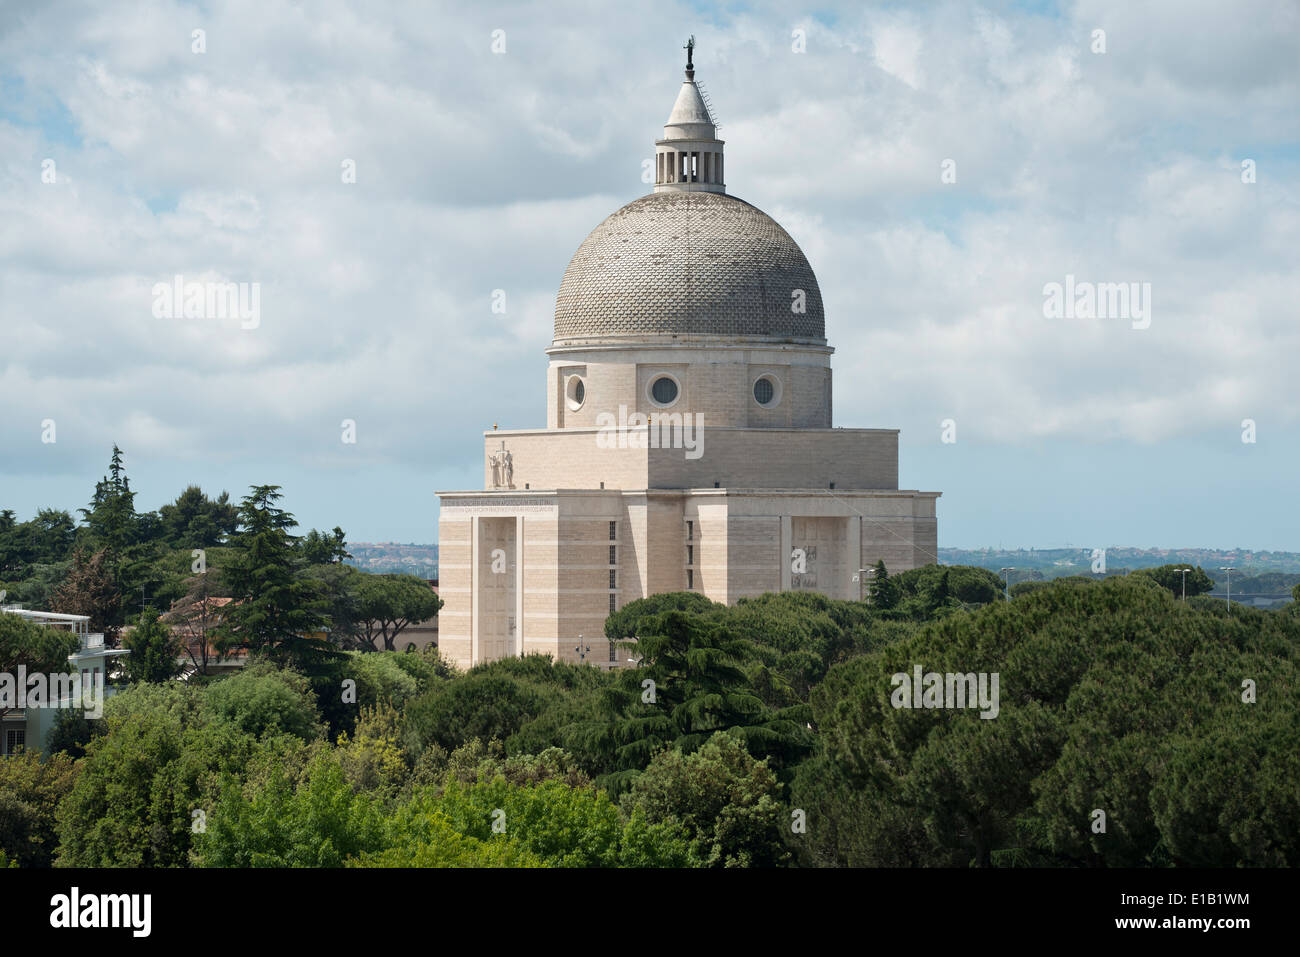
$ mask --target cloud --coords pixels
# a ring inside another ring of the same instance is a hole
[[[688,4],[671,4],[650,24],[639,9],[554,3],[543,8],[331,2],[299,8],[233,1],[115,9],[50,3],[9,23],[0,35],[6,87],[23,93],[0,117],[0,317],[5,331],[0,432],[9,471],[38,472],[75,457],[40,446],[39,420],[54,415],[66,440],[102,459],[113,440],[149,455],[199,463],[218,457],[317,463],[326,470],[357,459],[477,475],[481,428],[542,426],[551,309],[568,257],[606,214],[647,190],[639,178],[680,83],[682,23],[698,22],[697,66],[722,119],[730,190],[774,215],[806,250],[820,281],[835,358],[837,424],[927,429],[955,415],[965,436],[1006,443],[1111,439],[1157,443],[1265,411],[1293,423],[1299,240],[1297,12],[1288,4],[1078,2],[1056,14],[942,2],[920,13],[835,4],[797,24],[776,3],[702,17]],[[150,313],[151,287],[174,277],[260,284],[263,321],[253,330],[227,320],[159,320]],[[1151,283],[1153,323],[1044,318],[1042,288],[1066,278]],[[359,422],[356,448],[338,441],[343,417]],[[791,52],[790,31],[808,29],[807,53]],[[1090,52],[1091,30],[1107,30],[1107,53]],[[491,30],[506,30],[507,54],[492,55]],[[57,183],[41,182],[42,159],[56,160]],[[1258,182],[1242,183],[1241,161],[1256,160]],[[206,53],[190,52],[193,29],[206,30]],[[507,291],[506,314],[490,311],[494,289]],[[955,161],[956,183],[940,182],[941,163]],[[342,182],[343,161],[355,161],[357,182]]]

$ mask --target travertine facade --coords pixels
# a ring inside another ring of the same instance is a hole
[[[440,647],[461,666],[534,652],[611,666],[614,652],[602,634],[607,615],[631,600],[666,591],[694,590],[722,603],[775,590],[815,590],[838,598],[861,599],[860,570],[882,559],[893,572],[936,560],[936,493],[898,489],[898,431],[832,428],[831,372],[821,296],[813,271],[795,241],[761,210],[725,194],[723,148],[689,69],[656,151],[656,190],[613,213],[579,247],[561,284],[546,380],[546,429],[485,432],[485,490],[440,493]]]

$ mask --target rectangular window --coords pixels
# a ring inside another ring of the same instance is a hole
[[[611,615],[615,613],[617,609],[616,604],[617,599],[615,594],[609,594],[609,611]]]
[[[693,540],[693,530],[694,522],[689,520],[686,522],[687,528],[687,532],[686,537],[688,541]]]
[[[609,663],[617,663],[617,645],[612,639],[609,643],[609,655],[608,659]],[[611,596],[611,606],[613,601],[613,596]]]
[[[617,521],[609,521],[609,541],[617,541]]]
[[[693,569],[687,569],[687,590],[693,590],[694,588]]]
[[[610,568],[609,575],[609,589],[616,589],[616,570]]]
[[[609,545],[609,565],[616,565],[616,545]]]
[[[6,732],[6,753],[12,755],[16,753],[17,749],[25,745],[25,729],[11,729]]]
[[[686,554],[686,561],[687,565],[693,565],[693,545],[688,544]]]

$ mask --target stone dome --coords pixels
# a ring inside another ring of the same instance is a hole
[[[554,340],[622,340],[630,338],[711,337],[825,341],[823,305],[815,275],[798,245],[780,225],[756,207],[725,193],[687,191],[655,192],[630,202],[609,216],[588,235],[570,261],[556,300]],[[796,290],[803,290],[803,311],[795,311]]]

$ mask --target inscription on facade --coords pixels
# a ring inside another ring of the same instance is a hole
[[[525,513],[550,513],[555,511],[556,503],[555,499],[541,499],[519,496],[495,496],[486,498],[444,500],[442,507],[442,514],[483,514],[488,513],[506,515]]]

